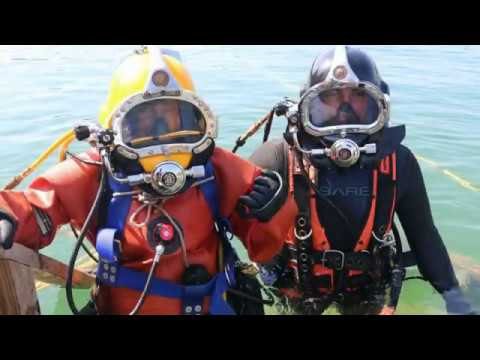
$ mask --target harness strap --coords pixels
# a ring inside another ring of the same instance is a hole
[[[374,170],[373,173],[371,201],[371,205],[366,223],[358,240],[355,247],[354,251],[357,252],[368,250],[372,236],[372,231],[374,231],[375,224],[377,220],[380,211],[379,208],[378,194],[379,182],[379,174],[378,170]]]
[[[219,198],[217,184],[215,180],[211,181],[208,181],[200,185],[200,190],[201,190],[214,218],[215,228],[217,232],[225,243],[229,242],[233,238],[231,224],[229,220],[221,215]],[[213,164],[209,160],[205,167],[205,178],[209,178],[215,176]]]
[[[315,252],[312,254],[312,258],[315,264],[320,264],[323,266],[336,271],[346,271],[351,270],[364,272],[369,270],[373,267],[372,257],[369,252],[358,252],[344,253],[339,251],[333,250],[328,250],[323,252]]]
[[[396,202],[396,195],[397,191],[396,182],[396,157],[395,153],[382,160],[378,177],[378,188],[383,190],[378,193],[377,208],[377,212],[373,226],[373,230],[376,236],[381,239],[392,230],[394,213]]]
[[[131,206],[132,200],[132,196],[122,196],[118,197],[112,197],[108,209],[107,221],[104,228],[111,228],[119,230],[119,236],[123,237],[123,233],[127,217]],[[110,176],[108,178],[108,184],[112,192],[113,193],[117,193],[128,192],[132,190],[131,186],[127,184],[123,184],[119,183]]]
[[[369,275],[365,273],[360,274],[347,277],[344,280],[344,287],[353,289],[360,287],[371,283],[371,279]],[[333,286],[330,276],[326,275],[317,276],[312,279],[312,282],[315,287],[322,289],[332,288]]]
[[[106,228],[99,231],[97,238],[96,249],[98,253],[101,260],[105,263],[114,265],[118,265],[120,258],[121,249],[120,248],[120,240],[116,240],[120,237],[118,235],[119,231],[115,229],[110,228]]]
[[[101,262],[118,266],[120,261],[121,249],[121,240],[123,240],[123,234],[129,210],[131,206],[132,200],[132,196],[123,196],[119,197],[112,197],[108,206],[106,222],[104,228],[99,231],[97,235],[96,249],[99,255]],[[131,191],[131,187],[127,184],[122,184],[114,180],[110,175],[108,178],[108,184],[112,193],[119,192],[127,192]]]
[[[222,299],[222,294],[226,292],[231,285],[230,281],[235,279],[232,267],[227,269],[223,272],[218,274],[205,284],[200,285],[188,286],[179,285],[172,282],[154,278],[151,282],[149,294],[150,295],[179,299],[183,301],[182,306],[186,315],[197,315],[202,313],[203,301],[205,297],[211,296],[210,307],[210,313],[214,315],[234,315],[233,311],[227,303]],[[147,275],[143,272],[130,269],[123,266],[116,266],[106,263],[102,263],[97,274],[97,278],[100,283],[116,288],[126,288],[141,292],[143,291],[144,285],[147,280]]]
[[[307,180],[302,174],[293,174],[294,190],[294,197],[299,211],[296,220],[294,234],[296,238],[296,244],[297,252],[296,257],[297,261],[298,277],[300,288],[300,290],[306,294],[306,296],[311,296],[313,292],[311,281],[313,274],[313,266],[310,255],[313,249],[312,238],[311,216],[310,212],[309,199],[310,194],[309,187]]]
[[[346,253],[335,250],[317,251],[313,250],[311,254],[311,259],[314,265],[321,265],[327,268],[338,271],[344,270],[367,271],[372,268],[373,262],[371,254],[367,251],[361,252],[352,252]],[[287,247],[285,248],[289,253],[291,257],[297,257],[297,249],[292,247]]]

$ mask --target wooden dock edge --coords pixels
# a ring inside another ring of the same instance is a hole
[[[36,287],[36,278],[44,283],[54,284],[65,286],[67,276],[68,266],[59,261],[25,247],[19,244],[15,244],[12,249],[8,250],[0,249],[0,315],[39,315],[40,311]],[[74,288],[89,289],[95,284],[95,276],[87,271],[77,269],[74,271],[73,282]]]

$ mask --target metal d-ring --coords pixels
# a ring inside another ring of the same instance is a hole
[[[297,232],[296,228],[294,228],[294,234],[297,239],[303,241],[303,240],[307,240],[308,238],[312,236],[313,232],[312,228],[305,236],[300,236]]]

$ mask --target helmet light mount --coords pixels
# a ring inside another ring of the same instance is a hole
[[[170,76],[169,75],[166,71],[162,70],[157,70],[159,71],[155,71],[152,76],[152,82],[158,87],[166,87],[168,84],[170,80]]]

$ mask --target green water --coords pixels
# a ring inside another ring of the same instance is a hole
[[[0,182],[4,184],[18,173],[62,133],[73,126],[87,120],[94,120],[101,104],[105,99],[112,70],[120,58],[131,50],[133,46],[0,46],[0,149],[3,162],[0,171]],[[407,145],[416,153],[436,162],[440,166],[466,179],[478,188],[480,184],[478,159],[480,152],[480,96],[476,79],[480,78],[480,46],[363,46],[377,61],[381,72],[392,91],[393,122],[407,124]],[[193,76],[200,94],[211,106],[219,117],[220,125],[219,145],[231,148],[236,138],[255,120],[263,116],[273,105],[285,96],[296,97],[315,56],[324,46],[201,46],[171,46],[181,51]],[[440,171],[423,162],[421,162],[436,222],[450,253],[466,256],[470,267],[480,266],[480,249],[478,236],[480,225],[478,206],[480,193],[464,188]],[[427,283],[420,282],[407,282],[402,295],[399,313],[443,313],[442,300]],[[39,292],[43,314],[68,314],[63,288],[51,287]],[[73,241],[67,230],[63,228],[51,246],[42,251],[67,262]],[[250,141],[239,153],[247,157],[260,143],[262,137],[258,136]],[[472,301],[479,306],[480,296],[478,289],[471,287],[468,291]],[[285,124],[280,121],[273,126],[273,137],[280,137]],[[455,263],[461,279],[465,277],[463,258]],[[87,291],[78,291],[76,295],[79,304],[86,301]],[[54,164],[56,159],[52,157],[42,169]]]

